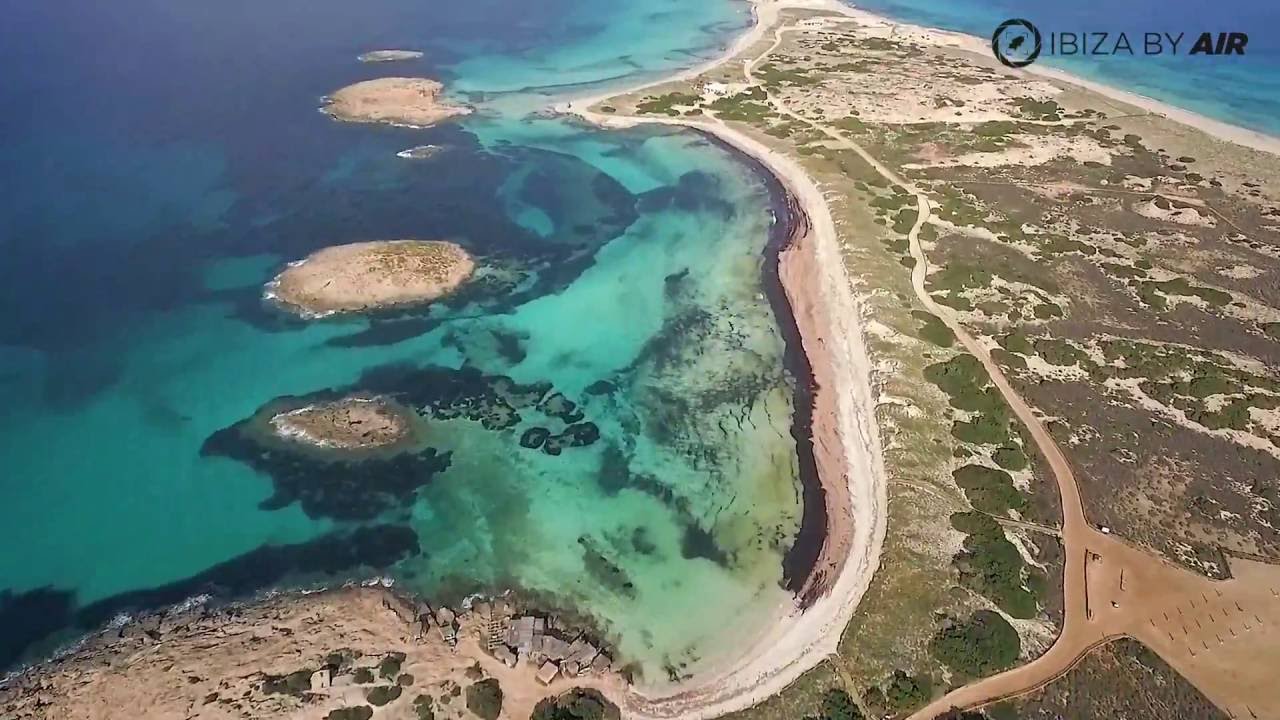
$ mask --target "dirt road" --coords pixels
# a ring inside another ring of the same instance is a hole
[[[1274,685],[1274,669],[1280,661],[1280,567],[1245,561],[1232,561],[1233,580],[1218,582],[1196,575],[1093,529],[1085,516],[1080,490],[1069,461],[1036,413],[1016,391],[986,348],[971,335],[952,309],[936,303],[925,288],[930,265],[919,236],[932,211],[927,195],[837,129],[795,113],[770,92],[767,100],[775,111],[823,133],[841,147],[852,150],[887,180],[915,196],[918,215],[907,237],[914,264],[911,277],[913,290],[920,304],[943,321],[966,350],[980,361],[1012,412],[1027,429],[1059,488],[1063,513],[1061,535],[1064,552],[1064,621],[1060,636],[1047,652],[1026,664],[954,690],[911,716],[913,720],[929,720],[953,708],[975,708],[1035,691],[1065,674],[1095,647],[1125,635],[1144,642],[1233,718],[1280,718],[1280,691]],[[801,28],[778,26],[771,46],[743,67],[747,82],[755,84],[754,68],[781,45],[785,34]]]

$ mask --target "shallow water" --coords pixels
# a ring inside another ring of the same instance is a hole
[[[128,0],[99,7],[6,3],[0,57],[13,72],[0,90],[5,106],[25,109],[0,117],[0,245],[0,497],[0,665],[38,656],[120,611],[175,602],[197,591],[239,596],[267,587],[389,574],[434,598],[515,587],[588,616],[655,681],[686,670],[734,641],[722,618],[760,619],[782,600],[782,561],[800,522],[800,492],[791,426],[793,381],[784,370],[782,336],[762,288],[762,255],[774,222],[769,191],[750,168],[693,133],[649,130],[605,132],[526,113],[566,86],[653,74],[714,54],[748,20],[743,3],[555,1],[535,9],[505,0],[428,7],[403,0],[201,4]],[[443,237],[458,240],[481,260],[483,282],[427,313],[306,323],[263,305],[260,288],[284,263],[332,243],[386,237]],[[413,398],[424,407],[429,458],[337,465],[303,454],[267,454],[230,428],[279,396],[372,388]],[[436,75],[480,110],[464,122],[425,131],[337,124],[315,111],[321,95],[350,81],[392,73]],[[499,429],[456,415],[465,395],[491,399],[500,381],[552,385],[583,417],[529,405]],[[530,427],[564,430],[572,421],[595,423],[600,438],[555,456],[519,445]],[[423,48],[426,59],[404,64],[359,65],[354,55],[378,47]],[[397,159],[396,151],[428,143],[447,148],[429,161]]]

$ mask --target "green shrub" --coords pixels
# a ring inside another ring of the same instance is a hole
[[[395,678],[399,673],[402,664],[406,657],[404,653],[394,652],[389,654],[381,660],[378,666],[379,675],[384,679],[391,680]]]
[[[484,720],[496,720],[501,712],[503,696],[498,680],[491,678],[470,685],[466,690],[466,706],[473,713]]]
[[[620,713],[618,708],[598,691],[593,689],[575,688],[554,698],[545,698],[537,704],[530,720],[618,720]]]
[[[954,671],[973,677],[981,677],[1001,671],[1013,665],[1017,660],[1020,650],[1020,640],[1014,628],[998,613],[987,610],[978,610],[965,621],[953,622],[940,630],[932,641],[932,649],[936,657]]]
[[[369,720],[373,714],[373,709],[365,704],[360,706],[348,707],[333,710],[326,715],[326,720]]]
[[[1025,505],[1025,500],[1021,493],[1013,484],[1011,476],[1006,471],[979,465],[965,465],[953,471],[953,477],[975,509],[988,513],[1000,515],[1011,509],[1022,509]]]
[[[379,686],[372,688],[367,691],[366,698],[373,706],[383,706],[399,698],[402,692],[401,686],[397,685],[391,685],[387,686]]]
[[[1006,470],[1017,472],[1024,469],[1029,465],[1028,459],[1021,449],[1011,446],[1006,446],[997,449],[992,455],[993,461]]]
[[[414,700],[412,706],[416,715],[417,720],[434,720],[435,716],[433,707],[434,702],[431,696],[427,695],[418,695]]]
[[[284,676],[269,675],[264,678],[262,690],[265,694],[276,694],[299,695],[310,690],[310,678],[314,671],[307,669],[301,669]]]
[[[1024,562],[1017,548],[1007,538],[1004,531],[992,517],[980,512],[952,514],[951,523],[957,530],[967,533],[962,550],[954,559],[961,572],[961,581],[965,586],[990,599],[1006,612],[1017,618],[1030,618],[1036,614],[1038,607],[1035,594],[1023,587]]]
[[[829,689],[823,697],[821,713],[818,717],[810,716],[803,720],[863,720],[864,716],[860,709],[848,693],[840,689]]]
[[[885,691],[885,697],[890,706],[895,712],[900,713],[912,710],[923,705],[930,699],[932,692],[932,686],[931,679],[927,676],[912,676],[901,670],[895,670]]]
[[[927,312],[917,310],[912,312],[912,317],[923,322],[918,331],[921,338],[933,344],[943,347],[950,347],[954,344],[955,336],[949,327],[937,316]]]

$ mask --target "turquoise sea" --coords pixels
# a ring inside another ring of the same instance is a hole
[[[749,22],[741,0],[592,0],[413,2],[119,0],[113,3],[0,1],[0,103],[0,400],[0,666],[40,657],[122,613],[179,602],[190,596],[245,597],[267,589],[390,575],[399,586],[454,603],[469,593],[515,589],[588,617],[653,681],[679,675],[732,640],[725,617],[749,624],[783,601],[804,504],[794,409],[806,390],[766,257],[784,229],[778,191],[750,166],[695,133],[664,130],[604,132],[538,113],[557,94],[663,72],[714,54]],[[479,258],[483,279],[452,301],[415,313],[311,323],[286,317],[262,303],[262,286],[286,263],[332,243],[399,237],[453,238]],[[353,390],[389,393],[424,409],[426,451],[350,463],[255,445],[236,425],[276,398]],[[316,110],[324,93],[355,81],[390,74],[435,76],[478,111],[461,122],[426,130],[338,124]],[[557,433],[589,423],[599,434],[554,456],[519,442],[531,427]],[[422,61],[361,65],[355,55],[379,47],[421,49]],[[401,160],[395,152],[428,143],[445,149],[430,160]]]
[[[470,593],[516,589],[590,618],[650,680],[677,676],[731,643],[781,601],[810,549],[796,542],[805,508],[804,368],[766,259],[785,228],[777,190],[749,165],[694,133],[655,129],[604,132],[540,113],[556,96],[681,68],[715,53],[749,22],[742,0],[589,0],[413,2],[119,0],[113,3],[0,1],[0,103],[0,515],[0,667],[39,658],[122,613],[177,603],[195,594],[237,599],[270,589],[391,575],[402,587],[453,602]],[[261,286],[288,262],[329,244],[392,237],[454,238],[480,259],[484,282],[428,312],[304,323],[264,306]],[[348,463],[259,447],[234,428],[273,399],[354,390],[390,393],[424,408],[428,448],[421,453]],[[1255,38],[1247,61],[1187,66],[1119,60],[1070,69],[1273,133],[1279,126],[1273,4],[1251,1],[1212,12],[1239,12]],[[462,122],[425,130],[337,124],[315,110],[325,92],[383,74],[432,75],[479,111]],[[1006,15],[1073,22],[1102,6],[875,0],[868,9],[984,35]],[[555,456],[519,443],[532,427],[558,433],[588,422],[600,436]],[[360,65],[354,56],[378,47],[422,49],[425,59],[399,65]],[[430,161],[401,160],[395,152],[424,143],[446,148]],[[1141,25],[1155,5],[1139,3],[1116,23]],[[1169,22],[1218,17],[1188,3]]]

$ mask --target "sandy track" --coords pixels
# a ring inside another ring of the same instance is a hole
[[[1255,628],[1266,618],[1280,626],[1280,569],[1252,570],[1254,576],[1232,588],[1201,586],[1209,582],[1093,530],[1085,517],[1079,489],[1069,462],[1034,411],[1014,389],[985,347],[969,334],[952,311],[934,302],[924,286],[929,266],[918,235],[931,214],[926,195],[840,132],[794,113],[772,96],[767,100],[775,110],[820,131],[867,161],[879,174],[915,195],[918,214],[909,235],[913,289],[922,306],[943,320],[966,350],[979,359],[1014,414],[1023,423],[1048,465],[1062,495],[1065,618],[1061,634],[1050,650],[1031,662],[953,691],[911,716],[915,720],[934,718],[954,707],[971,708],[1034,691],[1069,671],[1091,650],[1115,637],[1132,636],[1144,641],[1221,706],[1242,717],[1280,717],[1268,685],[1250,673],[1231,672],[1221,658],[1278,646],[1265,632],[1257,632],[1209,662],[1186,642],[1178,651],[1171,632],[1168,644],[1160,640],[1161,625],[1142,611],[1157,600],[1191,603],[1198,592],[1206,602],[1211,592],[1243,609],[1242,599],[1255,609]],[[673,697],[644,699],[629,708],[631,716],[706,718],[748,706],[778,691],[826,654],[835,652],[842,629],[852,615],[875,570],[884,530],[884,477],[860,327],[833,326],[833,317],[856,318],[857,303],[848,291],[848,278],[829,278],[832,268],[843,268],[829,210],[813,180],[793,161],[732,129],[708,112],[709,120],[620,117],[581,110],[605,98],[579,98],[576,113],[593,122],[612,128],[648,122],[692,127],[712,133],[763,162],[797,196],[815,224],[809,235],[783,256],[782,274],[816,375],[841,372],[840,363],[852,360],[861,374],[851,379],[853,416],[844,418],[844,440],[860,436],[862,455],[874,458],[875,474],[869,483],[847,473],[852,525],[861,529],[830,595],[809,614],[787,613],[731,669],[708,677]],[[1223,140],[1273,152],[1280,146],[1275,138],[1234,127],[1133,94],[1080,80],[1059,72],[1036,70],[1041,74],[1069,82],[1200,129]],[[774,41],[768,49],[743,64],[745,80],[752,81],[752,69],[779,46],[788,28],[777,27],[779,11],[787,7],[822,8],[862,22],[903,25],[832,2],[784,2],[757,3],[757,25],[733,47],[745,49],[773,27]],[[905,25],[939,43],[985,53],[978,38]],[[1089,577],[1105,561],[1110,583],[1095,582],[1097,598],[1090,597]],[[827,451],[817,426],[826,409],[815,405],[815,448]],[[1118,580],[1127,573],[1139,583],[1144,598]],[[1092,607],[1106,607],[1108,622],[1096,622]],[[687,79],[704,71],[705,66],[663,80]],[[825,486],[833,472],[819,465]],[[857,502],[869,494],[876,502],[869,507]],[[820,278],[820,292],[809,290],[814,277]],[[860,459],[846,447],[845,455],[852,464]],[[825,311],[811,304],[816,300],[831,304]],[[722,61],[737,61],[733,48]],[[869,521],[873,537],[865,538]]]
[[[911,720],[928,720],[955,708],[974,708],[1034,692],[1071,671],[1089,651],[1118,637],[1132,637],[1145,643],[1232,717],[1280,718],[1280,697],[1268,677],[1280,652],[1280,567],[1237,560],[1231,564],[1239,577],[1218,584],[1095,530],[1086,519],[1079,487],[1068,460],[1038,416],[1012,386],[985,346],[968,333],[953,310],[935,302],[924,287],[929,265],[918,234],[931,215],[927,196],[842,133],[792,112],[771,96],[768,100],[775,110],[818,130],[867,161],[881,176],[915,195],[918,214],[908,236],[911,256],[915,259],[911,280],[918,301],[947,325],[967,352],[979,359],[1010,409],[1028,430],[1058,485],[1063,509],[1061,536],[1064,549],[1064,624],[1060,636],[1046,653],[1026,664],[957,689],[912,715]],[[778,28],[768,54],[777,47],[788,28]],[[1192,619],[1180,620],[1194,611],[1196,628],[1190,629]],[[1219,627],[1206,630],[1204,620]]]

